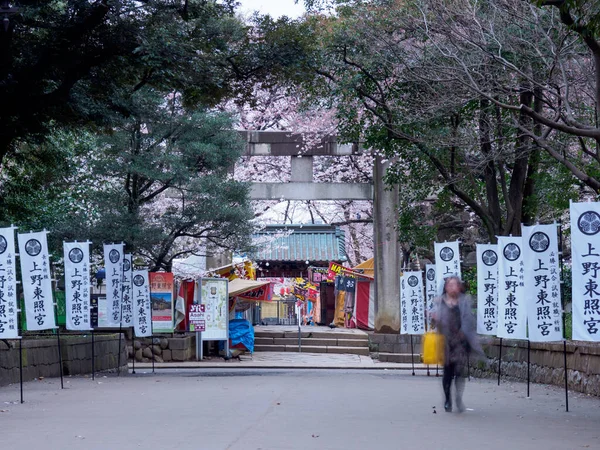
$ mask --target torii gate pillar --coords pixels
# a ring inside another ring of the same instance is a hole
[[[375,333],[393,333],[398,334],[400,330],[400,271],[402,254],[398,240],[396,228],[398,215],[399,195],[398,186],[389,190],[382,179],[392,163],[388,161],[384,163],[380,157],[376,157],[374,165],[374,200],[373,204],[374,230],[375,306]]]

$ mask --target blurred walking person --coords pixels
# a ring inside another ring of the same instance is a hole
[[[445,398],[444,410],[451,413],[453,406],[451,392],[452,381],[454,380],[456,394],[455,398],[458,411],[463,412],[465,407],[462,399],[465,385],[465,375],[470,353],[474,353],[478,356],[483,354],[476,333],[476,320],[473,314],[471,297],[466,292],[463,282],[456,275],[445,279],[443,292],[441,296],[435,299],[433,308],[430,312],[433,323],[439,333],[444,336],[445,342],[443,377],[442,381]]]

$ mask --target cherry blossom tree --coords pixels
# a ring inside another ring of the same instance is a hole
[[[237,120],[237,127],[242,130],[283,131],[302,136],[303,144],[298,146],[298,158],[308,150],[317,147],[325,136],[339,134],[337,108],[333,106],[307,102],[306,97],[298,88],[280,84],[266,86],[256,84],[251,102],[245,99],[229,100],[221,108],[233,114]],[[279,201],[261,201],[254,204],[255,215],[257,224],[278,223],[322,223],[340,225],[346,234],[347,252],[350,264],[357,264],[371,257],[373,252],[372,203],[363,201],[293,201],[282,199]],[[338,157],[314,156],[313,182],[364,183],[372,182],[373,157],[366,151],[364,154]],[[270,157],[254,156],[241,158],[235,166],[235,179],[248,182],[289,182],[291,173],[290,157]]]

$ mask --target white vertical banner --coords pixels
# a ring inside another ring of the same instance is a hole
[[[476,248],[477,264],[477,333],[485,335],[496,335],[497,331],[498,313],[498,267],[499,263],[498,250],[498,246],[493,244],[477,244]]]
[[[571,203],[570,207],[571,227],[572,279],[572,327],[574,340],[592,341],[600,342],[600,279],[599,275],[600,269],[600,202],[588,202],[586,203]]]
[[[424,314],[424,308],[425,304],[423,294],[422,271],[405,271],[401,277],[401,334],[409,334],[416,335],[425,333]]]
[[[121,308],[122,312],[121,325],[127,328],[133,326],[133,315],[132,292],[132,254],[125,254],[123,260],[123,272],[122,291],[123,291]]]
[[[527,293],[528,325],[528,337],[530,341],[537,342],[558,341],[563,339],[562,314],[560,287],[560,275],[558,245],[558,230],[556,224],[544,225],[522,226],[522,230],[524,249],[525,289]]]
[[[149,278],[147,270],[136,270],[132,272],[132,287],[133,321],[134,331],[136,337],[148,337],[152,336],[151,303]]]
[[[106,307],[107,311],[106,316],[107,323],[109,327],[119,327],[121,318],[122,290],[123,268],[123,249],[124,245],[121,243],[119,244],[104,244],[105,279],[106,285]]]
[[[17,314],[16,281],[15,239],[14,237],[16,228],[11,226],[7,228],[0,228],[0,339],[14,339],[19,337]]]
[[[502,338],[527,339],[527,310],[525,298],[524,281],[523,242],[522,237],[513,237],[499,236],[498,241],[498,251],[499,255],[498,278],[499,287],[498,292],[498,321],[497,336]]]
[[[27,325],[27,331],[36,331],[56,328],[53,297],[52,292],[50,265],[47,242],[47,231],[34,233],[18,234],[18,239],[21,273]]]
[[[63,242],[64,260],[65,292],[66,324],[67,330],[91,330],[90,305],[91,292],[90,287],[90,261],[89,242]]]
[[[434,307],[434,301],[437,296],[436,273],[435,264],[426,264],[425,277],[425,285],[426,307],[427,312],[431,311]],[[427,330],[431,330],[435,329],[432,323],[431,318],[429,313],[427,313]]]
[[[460,254],[459,247],[460,241],[440,243],[436,242],[433,244],[435,251],[435,273],[437,280],[437,291],[438,295],[442,295],[444,288],[444,279],[454,276],[462,279],[460,268]]]

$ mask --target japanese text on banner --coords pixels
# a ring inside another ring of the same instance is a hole
[[[18,234],[21,273],[27,325],[27,330],[35,331],[55,328],[55,318],[52,292],[50,264],[47,243],[47,231],[36,233]]]
[[[502,338],[527,339],[527,312],[524,294],[524,268],[522,242],[522,237],[513,237],[499,236],[498,241],[499,258],[498,275],[499,288],[498,293],[498,321],[497,336]]]
[[[132,299],[134,310],[133,320],[134,322],[134,330],[136,337],[149,337],[153,335],[151,315],[151,306],[148,270],[136,270],[132,272]]]
[[[121,321],[122,327],[129,327],[133,326],[133,304],[131,296],[132,296],[132,254],[125,254],[123,258],[122,302],[121,306],[122,314]]]
[[[452,241],[454,242],[434,243],[437,284],[437,292],[438,296],[442,294],[444,281],[447,277],[456,276],[461,278],[460,256],[459,249],[459,241]]]
[[[17,313],[16,290],[16,273],[15,250],[15,227],[0,228],[0,339],[13,339],[19,337],[18,328]]]
[[[89,268],[90,264],[89,251],[89,243],[85,242],[79,243],[75,242],[71,243],[63,242],[64,256],[65,286],[66,328],[69,330],[91,330],[90,307],[91,309],[90,300],[91,295],[90,286],[90,277]]]
[[[427,330],[434,330],[435,328],[431,319],[429,312],[433,310],[434,306],[434,301],[437,296],[437,285],[435,268],[435,264],[427,264],[425,274],[426,300],[427,322]]]
[[[570,209],[571,219],[572,273],[573,340],[579,340],[600,342],[600,254],[600,202],[589,202],[587,203],[571,203]]]
[[[484,245],[478,244],[476,252],[477,258],[477,333],[487,335],[495,335],[497,331],[498,311],[498,246],[490,244]]]
[[[528,322],[529,340],[535,342],[554,341],[563,340],[559,266],[557,224],[547,225],[523,226],[522,230],[524,250],[525,274],[525,292],[527,292]]]
[[[424,318],[424,306],[422,272],[418,271],[412,271],[410,272],[404,272],[401,278],[401,330],[402,334],[412,334],[414,335],[425,333]]]
[[[121,317],[122,288],[123,270],[123,244],[104,244],[104,252],[106,291],[107,319],[108,325],[117,327],[120,325]]]

